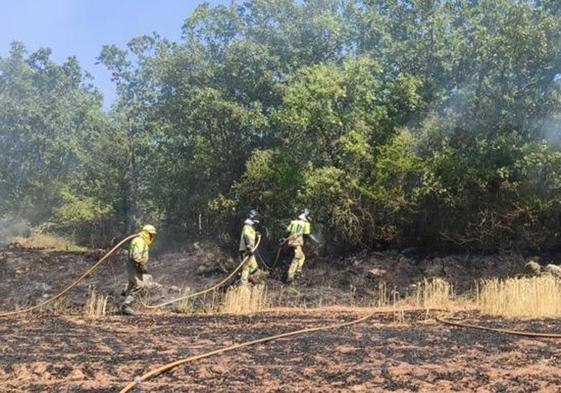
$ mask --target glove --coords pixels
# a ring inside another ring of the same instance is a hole
[[[249,246],[246,250],[248,255],[251,256],[254,254],[255,250],[254,248],[250,247]]]

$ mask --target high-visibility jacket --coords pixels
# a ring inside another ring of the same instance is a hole
[[[309,222],[303,220],[297,219],[294,220],[288,225],[287,230],[289,236],[288,245],[291,246],[301,246],[304,244],[303,235],[311,235],[311,226]]]
[[[133,239],[130,246],[129,251],[129,258],[133,260],[136,264],[144,265],[148,262],[149,254],[149,242],[142,233]]]
[[[257,231],[256,231],[252,222],[247,222],[250,220],[246,220],[242,229],[240,240],[239,251],[244,251],[249,248],[253,248],[255,247],[258,235]]]

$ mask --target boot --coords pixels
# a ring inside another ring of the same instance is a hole
[[[122,305],[120,308],[120,313],[124,315],[131,316],[135,316],[136,314],[136,312],[131,308],[127,305]]]

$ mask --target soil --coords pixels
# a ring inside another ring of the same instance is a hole
[[[414,292],[416,284],[426,278],[443,278],[452,284],[457,295],[470,290],[476,280],[494,277],[510,277],[523,273],[527,258],[514,254],[482,256],[466,255],[435,256],[422,258],[406,256],[396,251],[364,253],[341,259],[321,259],[309,252],[303,273],[296,284],[289,288],[282,283],[290,256],[285,253],[266,281],[271,293],[277,294],[272,305],[314,307],[326,305],[368,305],[377,303],[380,285],[384,285],[387,294],[394,293],[406,296]],[[36,303],[57,293],[92,265],[103,255],[103,251],[85,253],[36,250],[10,247],[0,250],[0,309],[5,310]],[[218,250],[199,249],[179,254],[169,253],[152,257],[148,267],[156,282],[162,284],[161,288],[150,291],[151,301],[155,302],[176,298],[181,291],[189,290],[195,291],[215,283],[236,267],[239,262],[227,254]],[[80,283],[65,299],[65,304],[57,303],[56,307],[83,307],[89,288],[94,287],[97,292],[109,296],[109,308],[114,309],[127,282],[125,270],[126,252],[122,250],[111,258],[92,275]],[[274,258],[264,255],[267,264],[271,266]],[[260,268],[266,269],[260,261]]]
[[[424,313],[381,315],[359,325],[261,344],[182,366],[144,383],[133,391],[154,392],[402,392],[467,391],[490,392],[520,392],[557,391],[561,385],[561,342],[544,339],[528,339],[453,328],[438,324]],[[147,315],[132,317],[113,316],[94,321],[76,317],[42,314],[0,321],[0,392],[115,392],[144,372],[170,361],[245,341],[302,328],[351,320],[365,314],[365,309],[325,308],[313,310],[281,310],[246,316],[220,315]],[[542,331],[561,331],[561,322],[556,320],[507,322],[465,313],[456,317],[495,326]]]
[[[274,304],[280,308],[251,315],[180,315],[167,310],[130,317],[111,314],[98,319],[84,317],[82,310],[89,288],[94,286],[99,293],[109,295],[112,307],[118,303],[126,278],[124,274],[125,253],[121,252],[71,292],[63,302],[48,307],[40,313],[0,319],[0,392],[116,392],[137,376],[167,362],[242,342],[294,330],[352,320],[365,314],[365,309],[354,306],[372,304],[380,282],[405,293],[424,277],[441,277],[455,283],[459,290],[468,290],[474,279],[494,276],[505,277],[521,273],[526,259],[516,255],[480,257],[453,256],[418,259],[406,257],[396,252],[364,254],[326,264],[310,258],[297,285],[288,288],[280,281],[282,269],[274,270],[267,282],[271,291],[283,294]],[[418,313],[379,315],[360,325],[261,344],[182,366],[143,384],[134,391],[155,392],[432,392],[439,391],[518,392],[561,391],[561,343],[553,340],[520,338],[478,331],[463,330],[438,324],[429,314]],[[0,251],[0,310],[6,311],[42,300],[56,293],[98,259],[102,252],[75,253],[10,248]],[[150,301],[173,297],[183,288],[199,289],[223,277],[237,262],[222,253],[195,250],[191,253],[156,256],[150,263],[151,272],[163,288],[151,294]],[[561,320],[508,321],[463,311],[453,317],[471,323],[522,330],[561,332]]]

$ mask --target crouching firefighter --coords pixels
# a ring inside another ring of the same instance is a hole
[[[130,306],[134,302],[136,297],[144,290],[147,284],[148,273],[147,268],[149,257],[149,249],[150,245],[153,241],[156,231],[155,227],[151,225],[145,225],[139,234],[131,242],[127,264],[128,281],[128,285],[124,293],[124,300],[120,308],[121,313],[127,315],[136,315]]]
[[[293,249],[294,255],[287,273],[287,282],[292,282],[297,274],[301,273],[305,259],[305,255],[303,251],[304,241],[304,237],[309,238],[316,243],[319,243],[311,233],[311,229],[309,212],[308,208],[303,211],[296,220],[292,220],[287,229],[287,245]]]
[[[258,267],[254,253],[255,253],[257,244],[260,237],[260,234],[256,231],[255,226],[259,222],[258,217],[258,212],[255,210],[250,210],[248,217],[244,222],[241,234],[239,250],[241,259],[246,261],[242,268],[240,281],[240,285],[247,285],[250,275],[254,274],[258,269]]]

